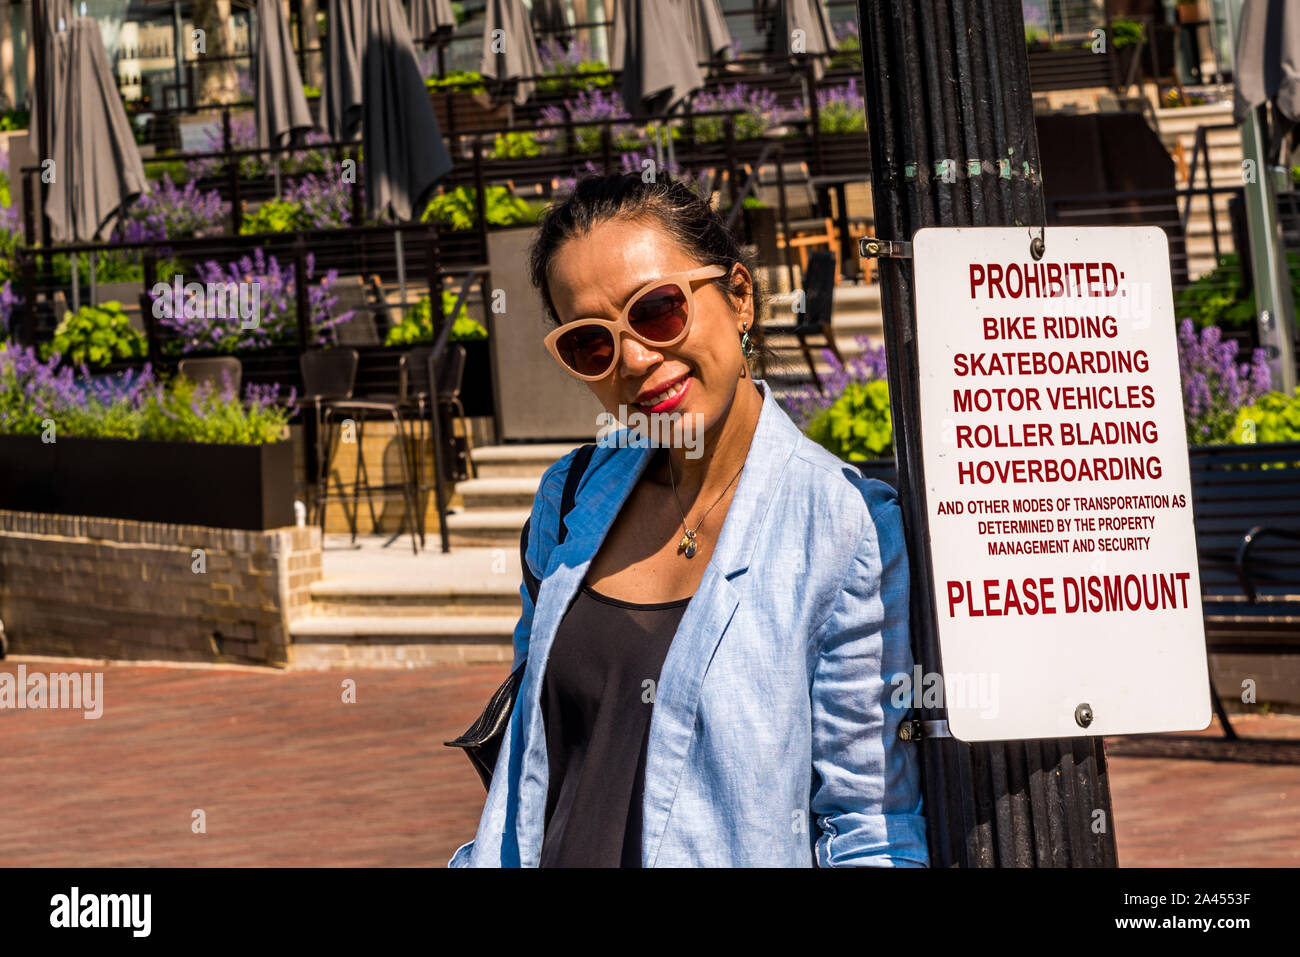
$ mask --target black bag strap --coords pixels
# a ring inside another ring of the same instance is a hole
[[[567,534],[567,529],[564,519],[574,506],[578,484],[587,468],[596,448],[596,444],[586,444],[578,450],[566,476],[561,500],[557,533],[557,545],[563,543]],[[520,556],[524,583],[535,606],[540,588],[540,581],[530,568],[526,556],[531,520],[530,516],[522,530],[520,542]]]

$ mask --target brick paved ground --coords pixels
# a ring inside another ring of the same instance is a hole
[[[442,866],[458,845],[473,837],[484,789],[463,755],[440,744],[463,730],[505,674],[500,665],[357,673],[357,704],[341,703],[343,675],[135,666],[105,667],[104,716],[94,722],[68,711],[0,711],[0,866],[249,866]],[[1242,734],[1291,737],[1298,745],[1285,751],[1238,755],[1241,761],[1119,754],[1163,748],[1221,756],[1225,749],[1206,738],[1186,746],[1170,739],[1126,739],[1108,744],[1120,861],[1127,866],[1300,864],[1300,717],[1242,718]],[[191,814],[198,807],[206,812],[207,834],[191,834]],[[28,671],[72,671],[66,663],[27,661]],[[0,671],[16,672],[17,661],[0,662]],[[1280,754],[1298,763],[1262,763]]]

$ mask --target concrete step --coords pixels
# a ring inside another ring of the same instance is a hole
[[[383,617],[416,618],[421,617],[518,616],[520,612],[519,578],[517,569],[512,573],[490,574],[486,577],[455,582],[413,581],[387,581],[373,578],[357,579],[325,579],[312,584],[309,614],[314,617],[373,618]]]
[[[474,448],[471,455],[477,471],[477,476],[482,479],[539,476],[552,464],[562,458],[576,446],[572,444],[550,443],[542,444],[499,445]]]
[[[298,619],[290,625],[289,668],[299,670],[341,670],[357,668],[405,668],[485,662],[510,663],[513,658],[512,635],[518,616],[426,616],[422,617],[352,616],[321,617],[312,616]]]
[[[521,531],[531,512],[530,508],[469,509],[447,515],[448,527],[453,548],[483,546],[508,548],[512,547],[517,549]]]
[[[541,475],[547,466],[541,466],[534,474],[498,477],[482,477],[462,482],[457,485],[457,491],[462,496],[465,509],[517,508],[522,507],[531,508],[539,486]]]
[[[319,616],[311,615],[298,618],[290,624],[289,631],[293,642],[319,640],[343,640],[361,642],[421,638],[442,643],[461,641],[484,642],[509,641],[519,616],[493,615],[440,615],[406,616],[370,615],[352,616]]]

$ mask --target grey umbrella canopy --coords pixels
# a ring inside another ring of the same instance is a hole
[[[774,51],[779,55],[784,54],[796,55],[805,54],[813,57],[814,78],[820,80],[826,69],[826,57],[834,51],[835,44],[827,16],[820,0],[775,0],[773,26]]]
[[[444,144],[417,61],[412,40],[398,0],[365,0],[365,39],[362,64],[363,98],[362,124],[367,210],[372,218],[388,212],[403,222],[421,216],[436,183],[452,169],[452,161]]]
[[[535,35],[541,35],[543,39],[560,44],[567,47],[572,38],[572,29],[567,18],[564,0],[532,0],[531,20]]]
[[[1254,0],[1243,4],[1235,54],[1235,72],[1234,122],[1239,126],[1253,109],[1264,103],[1272,104],[1272,128],[1267,153],[1269,161],[1278,161],[1281,143],[1291,135],[1300,119],[1300,8],[1285,0]]]
[[[71,0],[48,0],[41,7],[44,18],[43,46],[44,62],[44,84],[46,103],[42,104],[34,94],[31,98],[30,129],[43,131],[45,150],[53,150],[55,113],[53,107],[57,92],[63,85],[68,59],[67,32],[73,20]],[[34,149],[38,147],[38,143],[32,143]]]
[[[450,0],[410,0],[409,14],[411,34],[414,40],[422,40],[436,33],[455,31],[456,21]]]
[[[720,0],[682,0],[685,16],[695,47],[696,61],[704,63],[722,57],[731,47],[732,37],[720,6]]]
[[[333,140],[354,140],[360,132],[362,93],[362,40],[364,27],[362,0],[329,0],[327,11],[328,31],[326,41],[326,80],[323,92],[322,119],[328,134]]]
[[[495,88],[494,95],[511,82],[515,83],[515,103],[522,105],[533,94],[536,83],[531,80],[519,82],[519,78],[540,75],[542,68],[529,15],[521,0],[486,0],[482,56],[480,71],[485,80],[490,81]]]
[[[279,0],[258,0],[255,54],[255,109],[259,148],[289,146],[313,127],[289,30]]]
[[[54,179],[51,183],[45,209],[51,223],[52,237],[56,242],[97,241],[107,236],[123,208],[148,188],[141,159],[108,60],[98,25],[91,17],[74,19],[66,35],[67,71],[52,98]]]
[[[622,72],[621,92],[624,104],[633,116],[662,115],[703,85],[705,78],[698,65],[693,38],[682,22],[682,11],[677,3],[660,0],[616,0],[611,37],[611,69]]]

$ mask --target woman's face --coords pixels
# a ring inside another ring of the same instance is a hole
[[[687,337],[672,347],[651,346],[623,333],[618,344],[618,361],[604,379],[586,382],[606,410],[624,420],[630,412],[683,414],[700,431],[710,430],[724,419],[733,400],[745,361],[740,349],[739,334],[750,326],[753,318],[751,277],[739,263],[733,268],[731,284],[738,297],[734,310],[711,279],[691,283],[695,313]],[[628,221],[607,219],[588,232],[568,239],[553,256],[548,273],[548,291],[561,324],[582,318],[618,319],[629,298],[650,281],[714,264],[695,261],[653,220]]]

